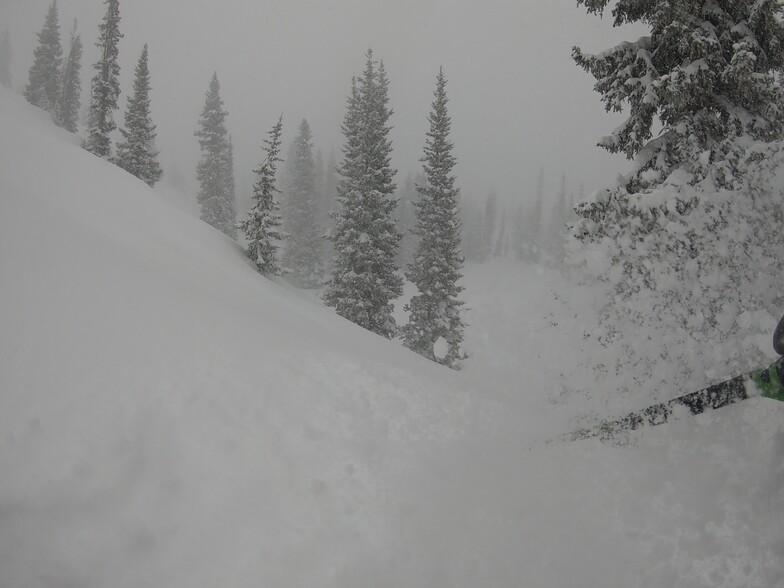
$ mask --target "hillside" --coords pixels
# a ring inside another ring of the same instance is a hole
[[[684,419],[634,438],[629,446],[543,443],[566,428],[581,406],[559,404],[557,378],[583,350],[569,335],[563,308],[550,294],[564,279],[529,268],[471,267],[466,278],[471,359],[460,374],[440,367],[340,319],[308,295],[255,273],[237,245],[184,211],[172,193],[154,191],[117,168],[90,155],[17,96],[0,90],[0,569],[0,585],[11,587],[102,587],[477,586],[728,587],[784,584],[784,406],[758,399],[695,419]]]

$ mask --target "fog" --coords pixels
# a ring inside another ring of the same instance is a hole
[[[326,160],[333,149],[339,158],[342,139],[340,129],[352,75],[361,73],[368,47],[385,63],[391,84],[394,161],[400,184],[408,173],[418,171],[436,73],[442,65],[447,77],[459,184],[465,198],[483,198],[492,188],[507,200],[531,198],[539,169],[544,168],[546,192],[555,192],[562,173],[567,177],[567,190],[576,196],[611,183],[629,164],[595,146],[599,138],[617,126],[618,118],[605,113],[591,78],[571,61],[570,52],[573,44],[596,52],[637,33],[612,28],[610,19],[589,15],[572,0],[192,0],[121,0],[121,107],[115,118],[121,124],[136,62],[144,44],[149,42],[153,113],[166,180],[196,194],[195,169],[199,154],[194,132],[212,71],[218,72],[235,148],[235,168],[239,197],[246,200],[260,154],[261,141],[280,113],[284,114],[285,141],[289,141],[302,117],[310,121],[316,145]],[[24,87],[36,43],[50,0],[0,0],[0,28],[11,31],[14,85],[19,91]],[[85,49],[82,65],[83,112],[88,96],[98,25],[106,9],[101,0],[57,0],[65,52],[72,21],[77,18]]]

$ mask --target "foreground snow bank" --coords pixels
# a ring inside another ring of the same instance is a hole
[[[473,356],[461,374],[442,368],[347,323],[298,292],[260,277],[244,260],[237,246],[119,169],[89,155],[14,96],[0,91],[0,448],[0,586],[27,587],[390,586],[776,586],[784,580],[784,479],[783,407],[757,399],[712,415],[651,430],[625,448],[588,442],[565,445],[542,443],[566,425],[562,396],[553,388],[571,360],[591,352],[563,329],[591,302],[556,300],[550,289],[568,287],[562,278],[527,268],[472,267],[465,281],[470,311],[466,343]]]

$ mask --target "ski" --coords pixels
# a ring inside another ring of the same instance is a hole
[[[611,439],[618,433],[635,430],[644,426],[657,426],[668,422],[678,407],[685,407],[691,415],[698,415],[709,410],[715,410],[754,397],[764,397],[784,401],[784,356],[768,367],[735,377],[700,390],[683,395],[668,401],[650,406],[617,419],[604,420],[595,426],[580,429],[567,434],[562,439],[568,441],[575,441],[598,437],[604,440]]]

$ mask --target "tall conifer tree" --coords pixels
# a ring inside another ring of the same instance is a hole
[[[425,184],[416,186],[420,196],[415,205],[417,218],[416,231],[419,241],[413,263],[407,273],[407,277],[417,288],[418,292],[406,307],[410,314],[408,323],[403,330],[404,345],[421,355],[451,368],[457,368],[459,360],[465,356],[461,350],[464,327],[461,309],[463,303],[458,297],[463,288],[457,283],[462,276],[463,258],[460,251],[460,228],[459,189],[455,186],[453,144],[450,140],[451,121],[447,110],[446,79],[441,68],[438,75],[432,110],[428,118],[430,127],[424,149],[423,166],[427,180]]]
[[[152,186],[161,178],[163,171],[158,162],[158,152],[155,146],[156,128],[151,119],[149,92],[151,88],[150,83],[148,45],[145,44],[136,68],[133,90],[133,94],[129,97],[124,120],[124,128],[120,129],[124,140],[117,144],[117,165]]]
[[[26,99],[31,104],[54,114],[60,92],[61,80],[62,47],[60,35],[58,10],[56,0],[52,0],[42,29],[38,34],[38,45],[34,52],[34,61],[29,72],[29,78],[24,93]]]
[[[316,195],[316,171],[314,159],[311,129],[307,120],[303,119],[300,124],[298,134],[293,143],[292,155],[289,165],[291,175],[287,195],[287,215],[285,222],[288,235],[284,259],[288,278],[292,283],[300,287],[310,288],[320,286],[322,279],[321,246],[321,233],[318,222],[318,203]]]
[[[344,143],[338,190],[339,211],[337,215],[334,238],[336,256],[333,272],[324,296],[325,302],[336,309],[338,314],[373,332],[389,338],[397,334],[392,301],[401,295],[403,281],[395,261],[400,235],[395,227],[394,170],[390,167],[391,143],[388,137],[391,128],[389,121],[392,112],[388,105],[388,80],[384,67],[373,58],[372,51],[368,51],[365,69],[361,78],[354,78],[343,125]]]
[[[123,36],[119,30],[120,15],[119,8],[119,0],[104,0],[107,7],[103,21],[99,26],[99,39],[96,45],[99,50],[99,59],[93,66],[95,74],[92,80],[87,134],[84,144],[85,149],[105,159],[111,158],[111,133],[117,128],[113,116],[118,107],[118,102],[120,91],[119,78],[120,68],[118,60],[119,52],[119,41]]]
[[[76,133],[78,129],[79,112],[81,105],[81,83],[80,74],[81,70],[82,46],[81,37],[77,31],[77,24],[75,20],[71,36],[69,53],[63,68],[62,79],[62,87],[54,117],[55,123],[72,133]]]
[[[279,158],[283,120],[282,114],[269,133],[269,138],[264,140],[266,156],[264,160],[255,171],[259,180],[253,186],[253,205],[246,218],[239,226],[247,240],[246,256],[255,263],[260,272],[267,275],[276,275],[280,273],[280,266],[277,258],[278,244],[282,238],[280,230],[281,222],[278,203],[274,196],[281,191],[276,188],[276,178],[277,164],[283,161]]]
[[[201,206],[201,219],[236,240],[236,201],[233,168],[233,148],[226,124],[227,111],[223,108],[224,103],[220,95],[220,84],[214,72],[206,95],[205,104],[200,117],[199,128],[195,133],[201,147],[201,159],[197,167],[197,177],[200,184],[200,190],[196,198]]]
[[[784,93],[780,81],[784,60],[784,4],[779,0],[596,0],[576,0],[590,12],[601,14],[611,3],[615,27],[637,22],[650,29],[650,34],[593,55],[574,47],[573,57],[577,64],[596,78],[595,88],[601,95],[607,111],[628,113],[622,124],[598,144],[612,153],[623,153],[630,159],[636,159],[633,172],[627,177],[626,186],[630,191],[645,191],[662,183],[678,170],[681,183],[697,184],[709,179],[709,187],[733,188],[748,168],[746,148],[755,142],[768,142],[780,139],[784,130]]]

